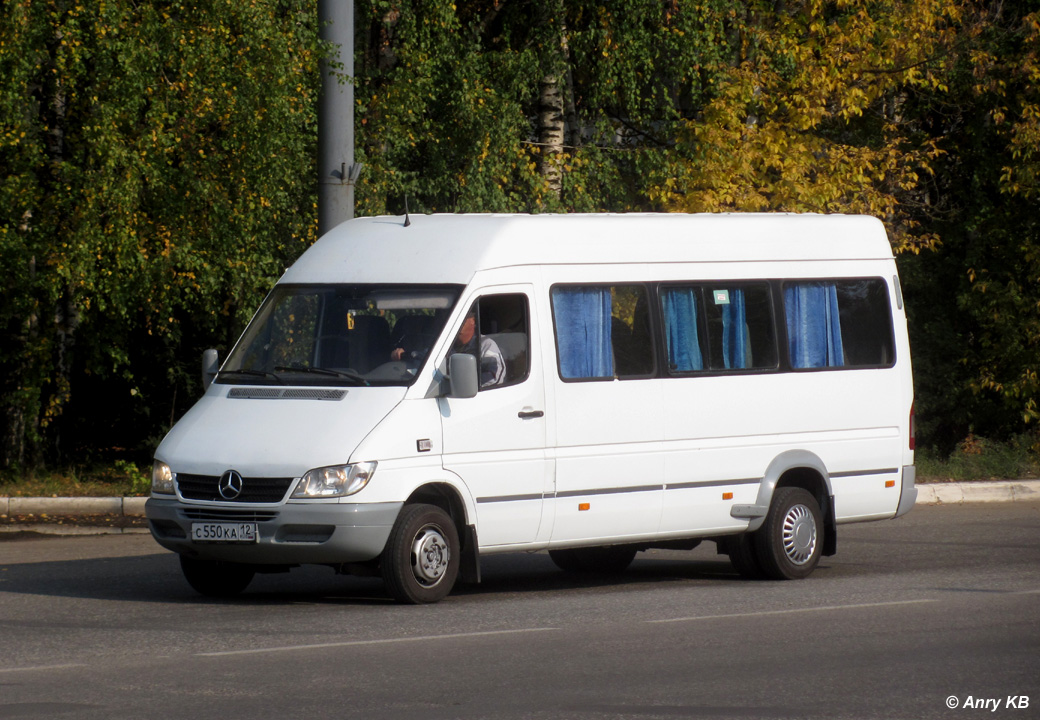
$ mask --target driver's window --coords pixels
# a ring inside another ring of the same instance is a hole
[[[453,343],[452,352],[464,352],[477,356],[480,370],[480,389],[485,390],[517,384],[527,379],[529,368],[529,337],[528,304],[526,296],[522,294],[486,295],[473,303]]]

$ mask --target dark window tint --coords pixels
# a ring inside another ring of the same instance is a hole
[[[647,377],[654,373],[654,358],[646,288],[640,285],[618,285],[614,286],[557,286],[552,289],[552,303],[561,377],[565,379],[594,379]]]
[[[297,385],[340,384],[348,385],[373,384],[408,385],[414,380],[434,341],[439,335],[458,295],[458,288],[448,286],[306,285],[278,285],[270,294],[232,352],[217,378],[217,382],[233,384],[255,383]]]
[[[529,342],[528,305],[526,296],[519,294],[483,296],[473,304],[453,345],[453,352],[466,352],[478,356],[480,372],[480,389],[484,390],[520,383],[527,378],[529,370]]]
[[[878,367],[891,365],[894,360],[894,345],[891,314],[886,283],[878,278],[867,279],[788,282],[784,284],[784,304],[790,361],[793,368],[854,367]]]
[[[685,286],[669,286],[660,290],[669,370],[674,373],[687,372],[774,368],[778,364],[769,288],[764,284],[701,284]]]

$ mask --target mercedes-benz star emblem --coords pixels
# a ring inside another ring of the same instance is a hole
[[[218,491],[221,497],[227,500],[234,500],[239,496],[243,488],[243,479],[237,471],[229,470],[220,477],[218,484]]]

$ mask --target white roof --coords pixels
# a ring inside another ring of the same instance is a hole
[[[876,259],[891,259],[892,253],[881,221],[867,216],[798,214],[743,214],[621,214],[467,215],[459,214],[413,215],[407,228],[402,217],[355,218],[332,229],[305,252],[280,280],[286,283],[468,283],[478,270],[525,265],[600,264]]]

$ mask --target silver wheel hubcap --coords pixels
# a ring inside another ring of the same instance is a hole
[[[437,527],[433,525],[427,525],[418,532],[413,540],[411,553],[413,574],[416,580],[424,586],[431,587],[440,582],[448,567],[450,559],[450,551],[446,540]]]
[[[783,521],[782,539],[784,550],[789,560],[796,565],[802,565],[809,561],[813,555],[817,544],[817,530],[815,518],[809,508],[800,504],[790,508]]]

